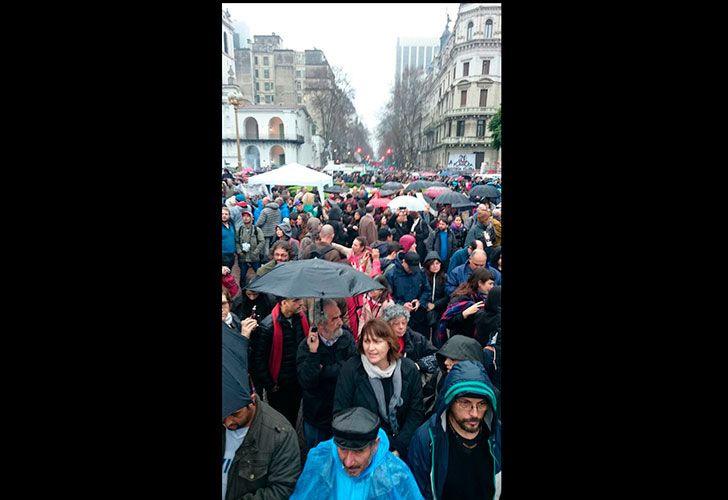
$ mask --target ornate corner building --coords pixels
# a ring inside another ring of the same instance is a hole
[[[474,156],[476,170],[484,163],[486,170],[492,169],[500,172],[500,151],[492,148],[488,124],[501,107],[501,3],[461,3],[452,33],[448,30],[450,19],[440,39],[440,50],[433,63],[433,68],[426,82],[427,94],[420,139],[421,150],[426,166],[446,168],[453,159],[463,155]]]

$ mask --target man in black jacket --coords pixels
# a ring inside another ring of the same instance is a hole
[[[347,328],[341,328],[343,324],[341,310],[333,299],[325,299],[314,304],[314,323],[319,330],[312,333],[298,345],[297,362],[298,381],[303,390],[303,416],[304,434],[308,449],[314,448],[319,442],[332,438],[332,419],[334,395],[339,372],[345,361],[356,354],[356,348],[352,334]]]
[[[270,405],[284,415],[295,429],[301,398],[301,393],[296,370],[296,353],[298,345],[308,333],[309,328],[308,321],[302,310],[303,299],[289,299],[283,298],[273,309],[270,315],[264,318],[252,336],[251,361],[251,374],[258,390],[265,389]]]

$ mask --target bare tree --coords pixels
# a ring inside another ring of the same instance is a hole
[[[392,147],[393,151],[392,155],[397,164],[404,167],[411,167],[417,160],[417,155],[420,146],[419,142],[421,121],[424,112],[425,94],[425,80],[421,69],[414,69],[406,68],[401,78],[397,79],[390,93],[390,98],[383,111],[377,131],[377,136],[379,140],[379,154],[383,156],[388,147]]]

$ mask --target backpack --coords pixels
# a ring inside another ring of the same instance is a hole
[[[323,249],[318,249],[314,243],[314,248],[310,253],[310,258],[312,258],[316,257],[322,259],[324,255],[330,251],[335,249],[332,245],[328,245],[322,248]]]

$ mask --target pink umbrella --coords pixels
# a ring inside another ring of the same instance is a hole
[[[386,208],[391,200],[392,202],[391,198],[383,198],[377,197],[375,198],[371,198],[368,204],[369,205],[373,206],[376,208]]]
[[[425,194],[431,198],[435,198],[440,194],[445,191],[449,191],[449,188],[445,186],[435,186],[428,188],[425,192]]]

